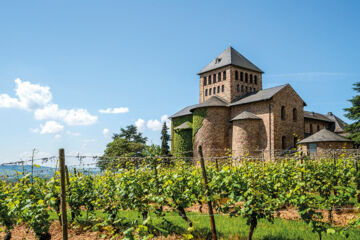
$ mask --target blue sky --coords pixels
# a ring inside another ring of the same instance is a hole
[[[55,155],[59,147],[64,147],[67,153],[79,153],[95,154],[102,153],[112,134],[122,127],[137,122],[144,125],[142,131],[153,143],[159,143],[160,132],[158,127],[165,115],[171,115],[183,107],[197,102],[199,81],[196,74],[230,44],[264,71],[263,80],[264,88],[290,83],[308,105],[305,109],[323,113],[332,112],[343,117],[343,108],[349,106],[348,100],[353,95],[352,84],[360,79],[359,61],[360,57],[359,37],[360,39],[360,1],[266,1],[89,1],[67,1],[63,0],[41,1],[13,1],[0,2],[0,107],[0,146],[0,162],[12,161],[29,157],[31,149],[37,147],[39,155]],[[106,114],[98,111],[118,107],[117,114]]]

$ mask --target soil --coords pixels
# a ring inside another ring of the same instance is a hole
[[[108,237],[104,237],[105,234],[101,232],[81,231],[74,229],[69,228],[68,233],[69,239],[74,240],[90,240],[111,239]],[[347,225],[348,221],[357,217],[360,211],[348,210],[344,210],[342,211],[333,211],[332,216],[333,221],[332,225],[342,226]],[[12,240],[36,240],[34,233],[32,230],[27,229],[27,227],[23,225],[17,225],[12,231]],[[286,220],[300,220],[300,217],[296,209],[291,207],[286,209],[280,210],[278,214],[276,212],[274,216],[278,216]],[[51,240],[62,240],[62,229],[58,222],[59,221],[53,221],[50,227],[49,231],[51,235]],[[172,235],[165,237],[156,237],[155,240],[163,240],[167,239],[174,240],[182,239],[181,236]],[[186,209],[186,211],[193,212],[199,212],[200,205],[198,204]],[[206,214],[208,212],[208,208],[207,204],[202,204],[202,213]],[[322,210],[325,221],[328,221],[328,212]],[[0,235],[0,239],[4,238],[5,234],[2,232]],[[164,210],[172,210],[168,207],[165,207]],[[216,210],[215,213],[220,214]]]

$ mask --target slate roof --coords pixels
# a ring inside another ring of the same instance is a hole
[[[317,120],[329,122],[333,122],[334,121],[330,119],[326,116],[322,114],[314,112],[304,111],[304,118],[314,119]]]
[[[177,130],[192,129],[191,124],[191,123],[187,121],[188,122],[185,122],[181,124],[175,128],[173,129]]]
[[[190,109],[194,107],[195,106],[196,106],[196,104],[184,108],[171,116],[168,118],[174,118],[188,115],[192,115],[192,112],[190,112]]]
[[[260,118],[254,114],[250,112],[246,111],[244,111],[229,121],[244,120],[261,120],[261,118]]]
[[[277,93],[289,84],[285,84],[287,85],[283,85],[266,89],[261,90],[255,93],[252,93],[249,95],[244,96],[237,100],[233,101],[230,105],[231,106],[244,104],[261,101],[268,100],[270,99]]]
[[[195,105],[195,106],[190,109],[191,112],[195,109],[207,107],[227,107],[228,105],[228,103],[224,100],[217,96],[213,96],[208,99],[200,104]]]
[[[326,115],[327,118],[331,120],[335,123],[335,127],[334,132],[337,133],[343,133],[345,132],[345,128],[347,124],[342,120],[335,115],[330,112]]]
[[[344,137],[337,134],[326,129],[323,129],[306,138],[300,141],[299,144],[305,143],[324,142],[351,142],[350,140]]]
[[[197,74],[201,74],[215,69],[229,65],[232,65],[262,73],[264,72],[252,63],[242,55],[240,53],[230,46],[225,50],[213,60],[204,68]]]

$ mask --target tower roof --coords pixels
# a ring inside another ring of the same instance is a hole
[[[253,113],[247,111],[243,111],[243,112],[239,114],[229,121],[244,120],[261,120],[261,118],[260,118]]]
[[[215,69],[229,65],[232,65],[258,72],[262,73],[264,72],[260,69],[241,54],[233,48],[230,46],[226,49],[219,55],[213,60],[204,68],[197,74],[201,74]]]
[[[300,141],[299,144],[307,143],[322,142],[351,142],[351,140],[337,134],[326,129],[323,129],[306,138]]]
[[[192,107],[190,110],[192,113],[193,111],[194,110],[199,108],[212,107],[227,107],[228,105],[228,103],[224,100],[217,96],[213,96],[211,97],[205,101]]]

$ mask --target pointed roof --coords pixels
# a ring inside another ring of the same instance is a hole
[[[229,121],[244,120],[261,120],[261,118],[260,118],[254,114],[250,112],[246,111],[244,111]]]
[[[335,127],[334,132],[337,133],[343,133],[345,132],[345,128],[347,124],[342,120],[335,115],[331,112],[330,112],[325,116],[334,122],[335,123]]]
[[[299,142],[299,144],[307,143],[322,142],[350,142],[352,141],[348,139],[335,133],[328,130],[324,128],[325,129],[323,129],[304,139]]]
[[[224,100],[217,96],[213,96],[208,99],[200,104],[195,105],[194,107],[189,110],[192,112],[194,112],[192,111],[199,108],[210,107],[227,107],[228,105],[228,103]]]
[[[174,128],[175,130],[179,130],[192,129],[191,124],[191,123],[187,121],[188,122],[185,122]]]
[[[266,89],[261,90],[257,92],[248,94],[248,95],[243,96],[238,99],[237,99],[230,104],[230,106],[232,106],[250,103],[255,102],[268,100],[270,99],[277,93],[287,86],[289,85],[287,84],[285,85],[283,85]]]
[[[170,119],[173,118],[184,116],[188,115],[192,115],[192,112],[190,112],[190,109],[196,106],[198,104],[194,104],[196,105],[193,105],[186,107],[174,114],[169,117]]]
[[[213,60],[204,68],[197,74],[201,74],[215,69],[229,65],[232,65],[258,72],[262,73],[264,72],[260,69],[241,54],[233,48],[230,46],[225,50]]]
[[[334,122],[326,116],[322,114],[314,112],[304,111],[304,118],[314,119],[317,120],[329,122]]]

